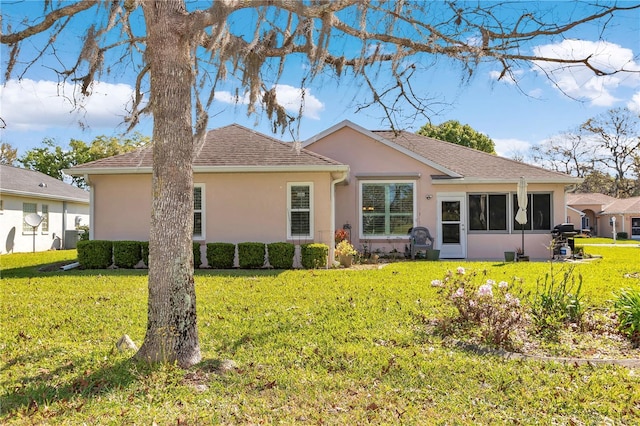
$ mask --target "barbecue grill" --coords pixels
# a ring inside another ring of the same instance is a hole
[[[555,226],[551,233],[554,243],[554,248],[553,255],[561,255],[561,248],[567,246],[571,249],[571,253],[574,253],[575,249],[575,243],[573,237],[578,234],[574,227],[574,223],[564,223]]]

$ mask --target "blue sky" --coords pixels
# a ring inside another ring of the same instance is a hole
[[[416,81],[415,88],[436,101],[431,119],[434,125],[453,118],[486,134],[494,140],[499,154],[510,157],[557,134],[574,128],[589,118],[616,107],[628,107],[640,114],[640,73],[598,77],[584,69],[574,68],[554,71],[546,66],[526,68],[516,72],[517,84],[510,79],[497,80],[499,69],[496,64],[482,64],[469,82],[465,82],[463,72],[445,59],[432,66],[423,66]],[[80,108],[75,110],[69,97],[59,96],[60,92],[73,93],[73,86],[60,86],[46,65],[32,66],[20,82],[16,80],[4,81],[0,94],[0,114],[7,126],[0,132],[1,140],[19,148],[19,155],[41,144],[43,138],[52,138],[64,147],[71,138],[89,142],[98,135],[120,136],[126,127],[123,123],[125,108],[131,97],[133,77],[132,73],[102,80],[94,86],[94,95],[84,101]],[[305,88],[305,112],[299,127],[299,138],[304,140],[345,119],[369,129],[389,128],[380,109],[372,108],[356,113],[357,104],[368,93],[362,82],[348,77],[338,81],[333,77],[321,76]],[[599,41],[599,31],[591,25],[570,34],[570,38],[553,43],[530,46],[531,51],[553,56],[568,56],[585,51],[593,52],[603,63],[622,64],[628,69],[640,72],[640,11],[636,11],[610,23],[604,41]],[[234,104],[233,91],[219,91],[210,111],[210,128],[237,123],[271,135],[269,120],[261,114],[247,116],[245,104]],[[277,96],[295,112],[299,107],[300,93],[296,69],[301,63],[292,60],[291,67],[278,83]],[[406,130],[415,131],[427,121],[420,117],[415,120],[403,120],[398,125]],[[147,119],[135,130],[151,136],[151,119]],[[562,90],[553,86],[543,73],[552,73]],[[3,15],[12,13],[9,2],[3,1]],[[59,53],[73,52],[72,39]],[[568,7],[574,2],[555,2],[557,8]],[[27,43],[22,50],[28,55],[31,44]],[[291,135],[277,135],[284,140],[291,140]],[[9,20],[3,16],[3,32]],[[2,46],[2,59],[6,58],[6,48]],[[25,7],[33,7],[34,3],[27,2]]]

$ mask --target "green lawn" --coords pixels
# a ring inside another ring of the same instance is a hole
[[[511,361],[442,346],[441,338],[428,333],[425,323],[441,309],[430,281],[461,265],[468,269],[485,269],[495,281],[519,276],[531,290],[549,269],[549,263],[537,262],[504,264],[500,262],[402,262],[371,270],[260,271],[197,271],[196,280],[202,364],[186,372],[172,366],[148,366],[130,361],[128,356],[114,351],[114,344],[125,332],[139,345],[145,336],[147,291],[146,272],[122,270],[39,272],[41,265],[75,259],[75,250],[0,256],[1,273],[0,349],[0,422],[4,424],[305,424],[638,424],[640,420],[640,370],[613,366],[580,366],[538,362]],[[640,271],[640,247],[588,247],[587,252],[604,258],[576,266],[576,271],[584,276],[584,293],[589,305],[609,307],[613,291],[623,287],[640,289],[640,280],[624,275]],[[223,359],[233,359],[239,369],[223,375],[214,372]]]

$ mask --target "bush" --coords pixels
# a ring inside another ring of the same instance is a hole
[[[78,260],[81,266],[85,269],[104,269],[108,267],[112,264],[112,247],[113,245],[111,241],[97,240],[79,240],[77,246],[78,256]]]
[[[616,296],[617,298],[614,303],[614,309],[618,316],[619,325],[618,326],[618,330],[631,340],[634,346],[640,346],[640,292],[628,289],[624,289]]]
[[[327,261],[329,249],[328,245],[316,243],[310,244],[301,244],[301,263],[303,268],[310,269],[322,268],[327,265]]]
[[[202,263],[201,256],[201,244],[198,242],[193,242],[193,260],[194,268],[199,268]]]
[[[481,275],[476,272],[467,272],[463,267],[458,267],[456,273],[449,271],[442,280],[432,280],[431,285],[438,288],[440,294],[444,294],[445,303],[453,306],[458,313],[451,320],[464,327],[471,327],[479,332],[484,343],[497,346],[504,346],[511,341],[511,334],[524,318],[524,309],[520,303],[521,291],[515,278],[511,284],[504,281],[497,283],[493,280],[486,279],[486,272]],[[445,327],[450,321],[442,321]]]
[[[142,259],[141,244],[137,241],[113,241],[113,259],[116,266],[120,268],[133,268]]]
[[[144,263],[148,268],[149,266],[149,243],[150,242],[146,241],[144,242],[140,242],[142,259]]]
[[[617,239],[628,239],[628,233],[626,232],[617,232]]]
[[[248,269],[263,268],[265,261],[265,244],[256,242],[244,242],[238,244],[238,259],[240,268]]]
[[[234,267],[235,248],[235,244],[219,242],[217,243],[208,243],[206,255],[209,266],[216,269],[230,269]]]
[[[553,272],[546,274],[543,285],[539,279],[536,288],[536,292],[531,309],[532,319],[538,331],[544,334],[555,334],[564,324],[571,323],[577,324],[581,321],[584,311],[580,293],[582,285],[582,276],[578,275],[578,282],[576,286],[576,277],[572,275],[574,267],[571,267],[568,271],[564,272],[559,282]]]
[[[295,251],[295,244],[284,242],[275,242],[267,245],[269,262],[272,267],[276,269],[291,269],[293,266],[293,262]]]

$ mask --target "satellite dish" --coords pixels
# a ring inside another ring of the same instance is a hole
[[[28,225],[34,227],[38,227],[41,223],[43,219],[43,217],[35,213],[30,213],[24,218],[24,222]]]

